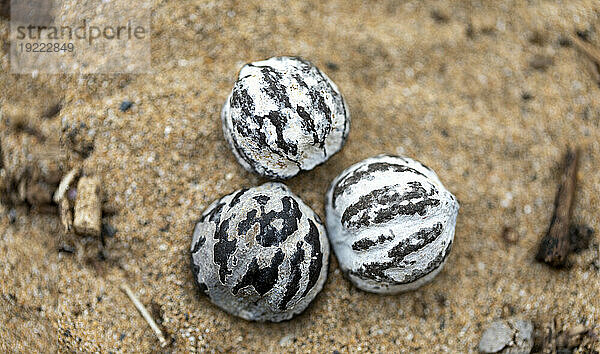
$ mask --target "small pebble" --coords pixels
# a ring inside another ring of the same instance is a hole
[[[510,226],[504,226],[503,230],[502,231],[502,237],[507,243],[511,243],[512,244],[517,243],[519,239],[519,235],[518,234],[514,228]]]
[[[327,62],[326,65],[327,69],[332,71],[336,71],[339,70],[339,65],[333,62]]]
[[[17,218],[17,214],[16,209],[12,208],[11,208],[8,213],[8,219],[10,224],[14,224],[15,223]]]
[[[294,340],[294,335],[292,334],[288,334],[286,335],[280,339],[279,344],[280,346],[284,347],[288,346],[292,344]]]
[[[59,247],[58,252],[61,253],[66,253],[73,254],[75,252],[75,248],[71,246],[67,245],[62,245],[64,246]]]
[[[117,231],[118,230],[111,225],[112,224],[106,223],[102,223],[102,235],[105,237],[113,237],[116,235]]]
[[[500,353],[507,354],[530,353],[533,347],[533,335],[534,327],[532,322],[520,319],[509,319],[507,320],[499,320],[491,323],[484,332],[478,346],[479,351],[483,353]]]
[[[126,112],[127,111],[132,107],[133,103],[133,102],[126,100],[121,103],[119,108],[122,112]]]
[[[542,71],[546,70],[549,67],[554,63],[554,61],[552,57],[544,55],[535,55],[530,61],[530,66],[535,69]]]
[[[526,101],[530,100],[534,98],[529,92],[523,92],[521,95],[522,100]]]
[[[484,353],[496,353],[505,348],[512,340],[513,331],[505,322],[501,321],[497,321],[490,324],[483,334],[479,344],[479,350]]]

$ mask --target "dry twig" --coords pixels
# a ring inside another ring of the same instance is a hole
[[[571,41],[575,44],[576,47],[588,56],[592,60],[589,64],[591,73],[596,81],[600,84],[600,50],[588,42],[583,40],[576,36],[570,36]]]
[[[568,149],[565,158],[565,164],[563,176],[556,196],[554,214],[547,234],[542,238],[536,258],[538,261],[542,261],[550,265],[557,267],[564,266],[568,255],[573,249],[570,238],[569,231],[572,209],[576,186],[578,160],[580,149],[576,148],[575,150]]]
[[[599,65],[600,65],[600,50],[595,47],[591,44],[583,40],[576,36],[570,36],[571,41],[583,52]]]
[[[62,178],[53,198],[54,202],[58,204],[65,196],[65,194],[69,189],[73,182],[75,178],[79,175],[80,171],[78,168],[74,168]]]
[[[147,310],[144,306],[134,294],[127,284],[123,283],[121,286],[121,290],[124,291],[134,304],[137,309],[155,333],[159,340],[161,347],[164,347],[168,344],[162,332]]]

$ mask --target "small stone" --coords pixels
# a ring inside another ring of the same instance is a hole
[[[569,38],[565,37],[560,37],[558,41],[560,46],[565,47],[571,47],[572,43],[572,42]]]
[[[514,244],[518,242],[519,240],[519,236],[518,234],[514,228],[510,226],[504,226],[503,230],[502,231],[502,237],[507,243]]]
[[[10,224],[14,224],[15,223],[17,218],[17,214],[16,209],[12,208],[11,208],[8,213],[8,219]]]
[[[280,339],[279,344],[282,347],[286,347],[292,344],[294,340],[295,339],[293,334],[288,334],[286,335]]]
[[[122,112],[126,112],[127,111],[132,107],[133,103],[133,102],[126,100],[121,103],[119,108]]]
[[[506,354],[510,354],[527,353],[531,352],[534,344],[533,337],[534,326],[532,322],[520,319],[512,319],[514,320],[509,320],[509,324],[511,324],[513,329],[516,333],[514,339],[514,345],[506,350]]]
[[[534,98],[532,94],[528,92],[523,92],[521,95],[521,99],[525,101],[526,101],[530,100]]]
[[[333,62],[327,62],[326,65],[327,69],[333,71],[338,71],[339,69],[339,65],[337,63]]]
[[[100,236],[101,232],[101,215],[102,211],[101,207],[100,186],[100,182],[97,178],[89,177],[81,177],[77,186],[77,197],[74,208],[74,217],[73,226],[78,234],[93,236]]]
[[[530,66],[535,69],[538,70],[543,71],[545,70],[554,63],[554,62],[553,58],[545,55],[535,55],[530,62]]]
[[[42,117],[47,118],[52,118],[58,115],[60,112],[62,108],[62,104],[59,102],[52,105],[51,105],[44,110],[42,114]]]
[[[442,23],[447,23],[450,19],[448,14],[442,10],[438,9],[433,9],[430,14],[432,19],[437,23],[444,24]]]
[[[71,246],[67,245],[63,245],[59,247],[58,250],[59,253],[67,253],[72,254],[75,252],[75,248]]]
[[[542,46],[545,44],[546,40],[544,33],[543,33],[539,31],[534,31],[529,38],[529,42],[536,45],[541,46]]]
[[[533,347],[533,335],[534,327],[533,322],[517,318],[512,318],[505,320],[499,320],[491,323],[483,334],[479,344],[479,351],[483,353],[496,353],[511,354],[530,353]]]
[[[500,351],[510,344],[512,340],[513,336],[513,331],[503,320],[494,322],[485,330],[479,343],[479,348],[480,352],[487,353],[496,353]]]
[[[102,223],[102,235],[106,237],[113,237],[116,235],[117,231],[118,230],[111,225],[112,224],[106,223]]]

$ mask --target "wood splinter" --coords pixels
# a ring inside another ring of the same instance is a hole
[[[590,67],[591,65],[591,72],[598,84],[600,84],[600,50],[595,47],[590,43],[579,38],[579,37],[571,35],[570,40],[574,43],[576,47],[590,58],[591,62]]]
[[[78,234],[99,237],[101,234],[101,219],[102,215],[101,192],[101,188],[100,179],[93,177],[81,177],[78,182],[77,187],[77,196],[75,200],[73,226],[75,230]]]
[[[161,347],[165,347],[168,344],[162,332],[147,310],[144,306],[135,295],[132,291],[127,284],[123,283],[120,287],[122,291],[126,293],[126,294],[134,304],[137,309],[155,333],[158,338]]]
[[[592,60],[598,64],[599,66],[600,64],[600,50],[599,50],[591,44],[583,40],[576,36],[571,35],[570,38],[573,43]]]
[[[565,265],[568,256],[575,248],[570,236],[570,223],[575,192],[580,148],[578,147],[574,150],[568,148],[565,157],[564,170],[560,185],[556,195],[554,213],[548,231],[541,241],[539,247],[536,257],[537,260],[548,264],[555,267],[561,267]]]

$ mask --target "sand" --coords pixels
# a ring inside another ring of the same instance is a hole
[[[64,351],[139,352],[173,351],[292,352],[475,352],[483,330],[493,319],[519,316],[534,321],[538,337],[543,327],[556,320],[560,328],[600,326],[600,272],[594,264],[600,255],[597,234],[589,249],[571,257],[571,268],[557,271],[534,260],[537,244],[549,225],[560,173],[558,168],[567,144],[581,144],[582,154],[574,213],[575,220],[600,230],[597,212],[600,206],[600,90],[590,59],[563,39],[579,30],[600,48],[600,5],[597,1],[559,2],[537,1],[460,1],[362,2],[199,1],[153,1],[152,75],[10,75],[7,51],[8,21],[0,19],[0,37],[3,41],[0,80],[0,107],[11,105],[32,112],[46,100],[64,100],[63,108],[55,118],[37,121],[42,132],[56,135],[67,154],[62,170],[77,166],[102,180],[104,196],[118,208],[118,214],[103,219],[119,231],[102,246],[98,238],[64,234],[57,216],[17,207],[15,224],[9,223],[9,207],[0,204],[0,352]],[[264,182],[237,164],[222,135],[219,111],[243,63],[276,55],[299,55],[316,63],[337,83],[345,97],[353,119],[347,145],[327,163],[288,181],[287,185],[323,218],[324,195],[330,181],[348,165],[379,153],[394,153],[414,157],[432,168],[460,202],[454,247],[444,269],[431,284],[413,292],[384,297],[357,290],[343,276],[333,255],[325,288],[305,313],[287,322],[276,324],[252,323],[227,315],[198,294],[191,275],[188,253],[194,222],[213,200],[234,190]],[[119,286],[126,281],[173,342],[161,350],[157,338]],[[512,227],[518,240],[513,245],[502,238],[502,229]],[[118,110],[123,99],[134,103],[128,112]],[[87,159],[74,150],[89,152]],[[59,251],[72,246],[74,253]]]

